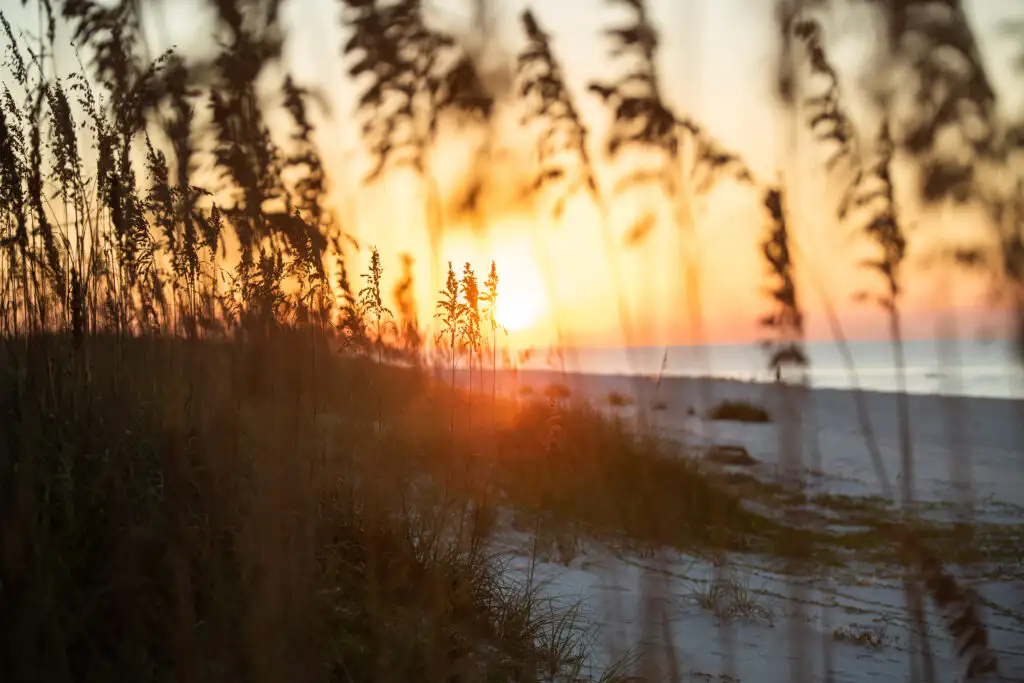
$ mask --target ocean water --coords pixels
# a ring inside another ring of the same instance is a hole
[[[1024,398],[1024,370],[1011,341],[1001,339],[984,340],[963,339],[954,341],[914,340],[905,342],[905,363],[906,385],[908,393],[1005,398]],[[709,376],[759,382],[773,382],[774,376],[767,366],[767,354],[759,344],[751,343],[694,347],[676,346],[666,347],[620,348],[587,348],[564,351],[564,367],[566,371],[602,374],[657,376],[661,372],[666,376]],[[886,392],[897,391],[897,377],[891,344],[887,341],[851,341],[848,346],[855,368],[856,382],[862,389]],[[854,381],[838,345],[829,341],[816,341],[805,344],[810,361],[809,375],[812,388],[851,389]],[[533,355],[522,367],[530,369],[560,369],[561,363],[545,351]]]

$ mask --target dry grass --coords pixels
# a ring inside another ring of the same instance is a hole
[[[311,106],[324,98],[289,75],[280,2],[210,1],[211,52],[200,58],[147,54],[145,3],[36,2],[38,30],[28,38],[3,21],[5,81],[0,98],[0,403],[5,434],[0,443],[0,654],[9,680],[571,681],[625,677],[626,668],[587,672],[590,630],[578,609],[555,610],[531,587],[510,587],[493,553],[500,514],[511,507],[538,532],[561,540],[561,560],[570,562],[583,537],[660,547],[763,551],[808,560],[823,547],[869,554],[869,545],[903,548],[910,597],[922,583],[968,648],[961,653],[969,678],[996,667],[975,602],[923,545],[939,546],[943,530],[918,521],[877,523],[862,536],[797,531],[750,510],[747,492],[775,504],[782,493],[748,481],[743,490],[664,444],[575,403],[567,385],[519,389],[549,401],[480,400],[489,324],[492,378],[497,366],[498,262],[480,290],[471,263],[442,283],[440,248],[451,205],[480,219],[484,184],[474,177],[457,202],[442,195],[433,160],[446,124],[488,131],[478,154],[491,158],[496,111],[507,93],[494,93],[460,41],[431,25],[420,2],[344,1],[346,71],[362,85],[357,113],[371,161],[366,183],[406,167],[422,185],[432,293],[446,286],[440,311],[446,332],[433,348],[452,382],[429,376],[415,304],[413,261],[403,261],[395,323],[382,294],[383,259],[373,249],[365,276],[354,266],[360,246],[334,211]],[[727,180],[760,193],[773,221],[763,246],[773,277],[768,328],[775,333],[773,361],[804,363],[794,244],[783,205],[791,188],[761,188],[744,162],[665,100],[658,68],[656,25],[643,0],[619,0],[631,19],[607,31],[617,60],[632,61],[617,80],[590,86],[612,112],[603,160],[596,158],[549,38],[529,11],[522,18],[528,41],[516,78],[538,146],[529,199],[548,198],[547,211],[558,223],[571,199],[597,206],[624,336],[631,341],[633,322],[621,294],[611,203],[641,186],[661,193],[681,242],[679,292],[695,339],[704,334],[697,232],[703,198]],[[868,294],[890,317],[898,347],[901,270],[908,247],[889,166],[897,149],[921,161],[925,200],[978,200],[997,226],[997,254],[970,245],[954,251],[960,264],[985,265],[1017,290],[1024,271],[1019,224],[1020,182],[1010,194],[980,185],[983,167],[1005,163],[1016,135],[999,136],[994,96],[963,13],[952,11],[936,27],[886,8],[894,52],[923,74],[922,90],[952,93],[941,108],[915,102],[919,116],[902,131],[881,128],[878,164],[866,165],[818,24],[794,13],[784,24],[807,47],[812,78],[825,79],[826,91],[805,99],[809,128],[852,167],[839,215],[867,212],[860,234],[876,247],[883,292]],[[747,587],[717,579],[703,601],[722,617],[763,615]],[[978,116],[966,155],[947,158],[934,139],[967,126],[957,115],[965,106]],[[68,29],[90,64],[68,75],[57,62],[58,30]],[[658,228],[656,212],[644,210],[623,233],[631,245]],[[770,420],[757,405],[720,406],[713,419]],[[957,74],[928,66],[938,52],[956,52],[967,67]],[[902,420],[903,484],[910,487],[913,458],[906,419]],[[455,370],[468,357],[470,392],[456,390]],[[630,166],[615,182],[602,182],[608,163]],[[655,153],[652,166],[632,165],[627,152]],[[613,393],[607,404],[625,408],[629,398]]]
[[[634,403],[631,397],[625,395],[619,392],[613,391],[608,393],[605,400],[610,407],[617,408],[629,407]]]
[[[774,624],[774,616],[771,610],[750,587],[749,581],[733,576],[712,579],[698,588],[694,589],[690,597],[703,609],[723,620],[742,619],[766,624],[770,626]]]
[[[849,624],[836,628],[833,632],[833,640],[847,642],[872,649],[879,650],[894,644],[895,640],[887,631],[884,625],[875,625],[867,626],[860,624]]]
[[[430,380],[413,370],[384,370],[369,360],[337,358],[295,334],[271,340],[260,350],[228,343],[90,338],[77,350],[68,337],[35,337],[28,349],[6,345],[2,407],[9,429],[0,458],[0,488],[4,502],[5,552],[0,567],[4,657],[12,680],[87,680],[127,676],[135,679],[237,676],[257,679],[350,680],[445,680],[452,675],[543,680],[582,667],[588,628],[580,614],[552,612],[537,595],[509,586],[490,543],[496,517],[494,487],[505,486],[516,496],[532,495],[514,484],[536,468],[525,464],[529,443],[505,456],[517,464],[488,482],[465,460],[468,441],[448,451],[446,421],[430,416],[431,434],[410,433],[411,423],[402,421],[430,390]],[[379,408],[351,389],[367,379],[387,397]],[[314,373],[307,354],[323,354]]]
[[[262,345],[158,339],[87,338],[79,349],[65,336],[35,337],[27,350],[17,344],[5,346],[4,413],[10,428],[1,458],[6,550],[1,567],[6,658],[15,663],[12,681],[43,675],[51,681],[95,676],[221,676],[232,670],[313,680],[338,675],[364,680],[444,679],[456,671],[501,677],[514,669],[527,678],[560,666],[577,670],[587,629],[580,617],[514,616],[515,610],[546,609],[505,586],[501,566],[490,554],[499,504],[517,509],[575,546],[580,534],[689,547],[719,543],[708,511],[726,506],[730,547],[742,547],[745,535],[764,534],[769,527],[695,467],[589,410],[536,403],[521,408],[499,401],[494,423],[482,407],[471,431],[457,425],[453,443],[446,418],[455,399],[458,411],[472,410],[471,400],[413,369],[380,367],[373,358],[342,358],[299,333],[273,337]],[[381,393],[382,402],[365,401],[361,385]]]

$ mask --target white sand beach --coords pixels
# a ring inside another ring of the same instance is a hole
[[[585,542],[568,564],[543,557],[534,570],[549,595],[564,600],[580,600],[618,649],[641,643],[642,582],[660,581],[672,639],[685,680],[775,683],[798,680],[791,669],[793,642],[808,642],[811,681],[907,681],[909,671],[910,633],[898,567],[848,565],[809,577],[783,574],[780,563],[756,557],[730,556],[728,572],[761,607],[755,617],[727,619],[734,638],[733,656],[727,657],[720,627],[725,622],[699,602],[714,572],[710,560],[665,549],[652,559]],[[942,502],[970,501],[973,520],[1007,525],[1024,523],[1024,401],[909,395],[916,497],[942,511]],[[782,393],[777,386],[712,379],[666,378],[657,389],[658,410],[649,412],[653,431],[697,449],[710,443],[741,444],[758,462],[747,470],[771,478],[779,472]],[[807,391],[799,429],[808,486],[819,491],[854,496],[878,496],[882,492],[866,447],[852,392],[832,389]],[[1024,680],[1024,568],[1018,563],[949,568],[960,581],[978,592],[985,606],[981,611],[1005,680]],[[544,388],[555,383],[568,385],[573,397],[628,419],[655,400],[655,381],[645,378],[526,371],[499,374],[499,392],[542,401]],[[866,392],[862,396],[893,486],[901,476],[896,395]],[[962,681],[962,666],[954,661],[955,649],[938,614],[929,605],[928,628],[935,651],[939,681]],[[710,406],[724,399],[749,401],[767,409],[774,421],[758,424],[704,420]],[[510,531],[503,540],[511,575],[524,578],[530,570],[530,536]],[[607,399],[611,391],[629,397],[632,406],[612,407]],[[868,643],[835,638],[836,629],[863,636]],[[795,612],[802,638],[793,638],[788,616]],[[800,610],[789,596],[799,586],[805,593]]]
[[[701,603],[700,596],[707,593],[714,569],[706,559],[665,551],[662,559],[631,557],[597,546],[588,546],[566,566],[547,559],[534,566],[535,580],[544,582],[543,591],[563,607],[579,602],[612,647],[597,651],[607,662],[628,648],[643,649],[643,582],[660,582],[657,593],[670,623],[671,642],[684,680],[763,683],[791,683],[796,680],[793,663],[800,661],[793,648],[792,623],[805,644],[811,681],[868,681],[904,682],[909,680],[910,632],[899,571],[864,567],[819,576],[797,577],[782,573],[762,560],[735,556],[730,560],[729,575],[750,593],[749,599],[759,607],[757,615],[722,618]],[[1003,607],[998,611],[990,607],[982,610],[991,648],[999,658],[1001,680],[1024,681],[1024,583],[1019,574],[1003,578],[961,579],[979,593],[986,602]],[[934,650],[938,682],[949,683],[963,680],[963,666],[955,661],[955,647],[938,615],[929,609],[926,623]],[[526,579],[531,561],[529,538],[508,544],[510,575],[521,581]],[[732,628],[732,657],[728,657],[722,627]],[[798,585],[805,591],[799,609],[791,594]],[[836,629],[865,641],[836,640]],[[660,640],[646,645],[656,651],[664,645]]]
[[[613,409],[626,419],[634,419],[639,406],[648,406],[651,427],[662,436],[698,447],[712,442],[742,444],[761,464],[760,470],[774,470],[779,464],[779,429],[785,414],[783,393],[777,385],[718,379],[665,377],[658,387],[652,378],[523,370],[518,375],[498,373],[499,392],[513,394],[529,387],[533,395],[542,395],[546,386],[559,383],[569,387],[574,397],[612,412],[606,397],[613,391],[629,398],[632,405]],[[972,498],[981,513],[992,514],[1008,506],[1024,508],[1024,400],[908,395],[914,462],[914,488],[917,499],[950,502],[955,499],[958,462],[967,480]],[[837,389],[806,390],[800,426],[803,462],[814,471],[809,481],[823,490],[850,495],[882,495],[858,417],[855,392]],[[860,391],[891,483],[895,488],[900,475],[899,424],[896,394]],[[711,406],[725,400],[744,400],[762,407],[774,418],[770,423],[758,424],[704,420]],[[488,391],[489,379],[485,377],[483,390]],[[649,409],[656,400],[661,409]]]

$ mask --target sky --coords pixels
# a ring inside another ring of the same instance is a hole
[[[691,114],[726,146],[742,154],[759,177],[770,181],[775,175],[779,120],[773,98],[773,63],[776,48],[772,0],[719,0],[680,2],[655,0],[649,4],[662,37],[661,70],[665,93],[677,110]],[[494,240],[475,240],[459,230],[452,233],[448,255],[459,261],[479,253],[475,261],[485,261],[488,253],[520,280],[533,280],[532,292],[542,288],[521,242],[532,232],[542,232],[554,260],[564,265],[567,274],[557,279],[555,306],[578,343],[605,343],[608,320],[615,320],[606,285],[609,277],[596,236],[598,217],[579,205],[563,227],[523,226],[528,218],[495,227]],[[763,268],[757,246],[764,224],[755,197],[725,190],[710,198],[699,214],[698,234],[704,295],[704,338],[716,341],[747,341],[762,335],[755,322],[764,309]],[[858,251],[845,230],[831,224],[831,212],[819,198],[835,191],[821,171],[823,156],[812,156],[790,176],[805,221],[794,228],[807,257],[803,260],[805,301],[812,336],[828,336],[830,329],[821,309],[821,293],[839,308],[852,336],[874,337],[883,334],[885,321],[877,311],[849,302],[853,293],[874,284],[857,266]],[[621,253],[623,270],[634,319],[634,336],[648,343],[676,343],[694,339],[686,328],[686,293],[680,289],[679,238],[666,224],[646,246]],[[604,117],[597,101],[583,91],[587,83],[614,73],[601,32],[617,15],[602,0],[530,3],[549,34],[586,119],[599,127]],[[970,326],[988,317],[977,314],[979,290],[973,283],[922,273],[908,265],[907,318],[908,336],[929,336],[940,319],[935,309],[959,311]],[[1009,68],[1018,46],[1001,34],[1000,22],[1024,15],[1024,1],[981,0],[968,3],[968,11],[978,31],[989,67],[1012,112],[1020,108],[1019,81]],[[838,12],[824,23],[835,60],[845,67],[852,91],[870,50],[873,26],[863,12]],[[514,52],[519,46],[515,19],[525,2],[500,2],[503,32],[499,42]],[[469,13],[458,1],[435,2],[439,16],[456,24]],[[970,220],[954,214],[927,218],[932,234],[942,225]],[[631,218],[632,207],[617,207],[614,229],[621,235]],[[925,246],[926,235],[911,241]]]
[[[650,345],[696,341],[749,341],[762,335],[755,321],[766,309],[764,270],[757,246],[765,228],[756,195],[727,187],[695,206],[703,321],[698,334],[686,321],[692,294],[685,289],[680,255],[689,244],[667,219],[660,222],[647,242],[636,248],[616,247],[619,277],[610,266],[599,213],[585,201],[572,202],[563,221],[552,221],[543,210],[515,204],[513,188],[528,179],[529,138],[505,125],[498,138],[505,155],[494,169],[496,188],[491,215],[480,225],[448,221],[438,261],[471,262],[481,278],[494,260],[502,277],[505,322],[518,345],[543,345],[557,337],[566,343],[609,345],[629,341]],[[773,98],[773,70],[777,46],[772,0],[650,0],[650,8],[661,34],[660,70],[664,94],[676,110],[698,120],[728,148],[742,154],[760,180],[777,179],[782,118]],[[410,253],[416,261],[416,294],[425,323],[433,300],[430,249],[422,219],[423,188],[398,176],[368,188],[362,185],[360,141],[351,111],[360,88],[346,77],[341,59],[340,3],[335,0],[293,0],[285,6],[287,64],[300,80],[322,87],[332,104],[332,115],[321,127],[320,140],[328,157],[341,221],[363,241],[381,249],[388,283],[397,280],[401,253]],[[811,337],[828,337],[829,327],[821,305],[826,298],[839,310],[851,337],[877,337],[883,328],[880,314],[849,301],[855,292],[875,284],[856,264],[864,248],[833,220],[830,207],[837,188],[822,170],[825,156],[810,149],[787,173],[794,238],[800,250],[801,287]],[[600,33],[621,15],[604,0],[525,3],[521,0],[495,0],[499,31],[487,41],[493,58],[514,55],[521,45],[517,17],[528,3],[548,32],[585,120],[599,141],[606,115],[595,98],[584,91],[588,82],[614,77],[616,66]],[[929,337],[942,311],[957,311],[971,328],[992,317],[980,314],[979,285],[962,277],[934,276],[912,264],[907,267],[906,322],[909,336]],[[1024,18],[1024,0],[966,0],[990,73],[1010,114],[1022,108],[1020,78],[1010,68],[1018,47],[999,27],[1007,19]],[[865,11],[841,10],[824,21],[831,57],[841,66],[846,94],[854,93],[871,48],[874,25]],[[208,49],[201,27],[213,16],[202,0],[158,0],[149,27],[154,54],[173,43],[188,54]],[[431,17],[467,39],[479,38],[469,28],[470,0],[431,0]],[[934,235],[973,221],[970,216],[946,212],[940,216],[913,215],[912,255]],[[457,182],[470,146],[452,141],[437,152],[441,185]],[[617,244],[645,205],[642,199],[613,203],[606,226]],[[622,333],[619,296],[628,312],[630,335]],[[611,184],[615,176],[602,169],[600,181]]]

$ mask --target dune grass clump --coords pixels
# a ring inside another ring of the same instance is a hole
[[[737,445],[715,445],[710,448],[704,457],[705,460],[719,464],[741,466],[749,466],[757,464],[757,460],[751,456],[745,447]]]
[[[556,526],[572,524],[601,540],[630,539],[644,543],[682,548],[708,545],[745,548],[750,538],[766,538],[775,532],[775,524],[745,509],[737,497],[691,459],[680,457],[668,444],[632,431],[585,406],[564,406],[535,403],[525,407],[500,435],[506,457],[495,472],[509,499],[525,510],[534,511]]]
[[[880,650],[896,643],[896,639],[888,633],[884,625],[875,625],[867,626],[860,624],[847,624],[833,630],[832,637],[834,641],[850,643],[875,650]]]
[[[608,405],[613,408],[620,408],[632,406],[634,402],[633,402],[632,398],[617,391],[611,391],[606,395],[605,399]]]
[[[774,622],[774,616],[771,610],[750,587],[749,582],[732,575],[719,578],[715,578],[707,582],[702,587],[693,589],[691,597],[700,607],[722,620],[742,619],[772,626]]]
[[[446,680],[458,670],[530,678],[538,665],[559,666],[535,644],[546,628],[539,604],[507,585],[487,543],[487,511],[479,504],[469,511],[444,499],[443,492],[416,475],[415,458],[402,458],[373,428],[378,408],[315,375],[303,358],[308,342],[300,335],[270,340],[280,361],[262,370],[270,375],[258,386],[249,385],[246,365],[260,360],[242,345],[150,339],[111,344],[109,338],[86,339],[78,353],[69,337],[37,338],[28,349],[6,345],[0,408],[10,429],[0,452],[0,477],[7,551],[0,562],[4,662],[9,680],[90,680],[109,677],[186,679],[201,674],[218,680],[247,671],[279,678],[377,680]],[[368,361],[325,361],[317,372],[340,380],[379,370]],[[377,376],[397,398],[411,373]],[[388,405],[384,420],[406,407]],[[344,425],[318,416],[345,415]]]
[[[495,502],[544,518],[543,534],[559,539],[561,561],[571,562],[582,534],[685,546],[706,541],[708,498],[724,494],[686,461],[666,458],[657,443],[624,431],[599,414],[540,403],[519,413],[497,404],[498,426],[480,416],[474,428],[449,431],[450,399],[460,415],[474,406],[471,397],[435,383],[414,367],[379,365],[372,353],[334,356],[319,347],[317,365],[308,364],[309,338],[300,331],[272,335],[259,352],[234,342],[147,338],[111,345],[110,339],[86,337],[78,353],[68,336],[39,339],[27,350],[7,344],[1,409],[16,436],[0,449],[0,484],[10,553],[0,561],[4,631],[14,634],[4,660],[18,663],[11,680],[77,680],[86,673],[141,676],[154,671],[179,680],[198,670],[220,677],[243,670],[296,675],[294,656],[301,654],[304,679],[447,680],[458,670],[501,679],[544,680],[552,669],[579,676],[589,669],[590,626],[583,616],[549,605],[534,588],[510,584],[493,546],[499,513]],[[737,533],[760,533],[758,521],[733,502]],[[390,400],[376,405],[351,389],[370,381]],[[490,459],[483,444],[499,440],[503,453]],[[264,352],[285,360],[263,367]],[[654,502],[640,511],[633,502],[641,496]]]
[[[564,384],[560,383],[553,383],[545,387],[543,391],[544,396],[554,401],[563,401],[572,397],[572,390]]]
[[[720,421],[729,421],[753,423],[767,423],[772,421],[770,414],[763,408],[755,404],[741,400],[725,400],[715,405],[708,413],[708,419]]]

